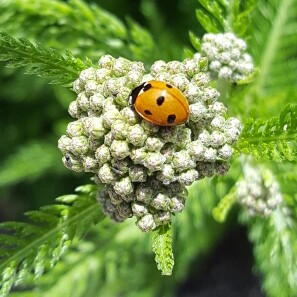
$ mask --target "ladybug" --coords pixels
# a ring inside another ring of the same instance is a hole
[[[129,103],[134,106],[137,113],[143,118],[149,122],[162,126],[171,126],[183,124],[188,120],[189,114],[189,105],[187,100],[180,90],[172,85],[165,82],[155,80],[151,80],[143,83],[132,90],[129,96]]]

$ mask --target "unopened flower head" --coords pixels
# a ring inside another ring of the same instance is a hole
[[[101,57],[97,67],[92,67],[83,71],[72,87],[77,94],[77,99],[69,104],[69,114],[76,119],[67,126],[66,134],[61,137],[58,146],[64,155],[63,161],[67,168],[77,171],[94,172],[95,181],[105,185],[105,189],[99,191],[97,197],[103,209],[103,212],[118,223],[133,216],[137,218],[136,225],[143,231],[150,231],[160,225],[170,222],[172,214],[181,212],[185,206],[187,187],[195,181],[216,174],[223,175],[229,170],[228,161],[233,152],[232,145],[238,138],[240,131],[240,122],[236,119],[228,119],[226,115],[226,107],[218,101],[219,94],[210,84],[210,79],[207,71],[205,57],[196,54],[193,59],[169,62],[157,61],[152,65],[149,73],[145,73],[144,65],[140,62],[133,62],[123,58],[117,58],[107,55]],[[155,125],[144,120],[129,103],[128,98],[131,90],[148,80],[160,80],[171,84],[180,89],[189,103],[190,111],[188,122],[182,125],[167,127]]]
[[[283,198],[280,191],[279,186],[277,182],[271,172],[267,169],[260,167],[252,167],[247,163],[244,168],[244,175],[243,179],[237,182],[236,187],[236,197],[239,203],[243,205],[251,216],[262,216],[267,217],[283,202]]]
[[[248,78],[254,71],[254,67],[251,56],[245,51],[247,47],[245,41],[237,37],[232,33],[218,34],[214,34],[211,33],[203,35],[202,42],[201,50],[203,55],[206,56],[209,62],[209,70],[212,78],[217,78],[226,80],[230,82],[236,82]]]

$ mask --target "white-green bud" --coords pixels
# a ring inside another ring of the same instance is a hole
[[[155,151],[160,151],[161,149],[164,145],[164,144],[159,138],[155,137],[148,137],[145,144],[145,148],[146,150],[154,152]]]
[[[95,111],[101,112],[102,111],[103,103],[105,99],[103,95],[99,93],[95,93],[95,94],[91,96],[89,100],[90,106],[91,109]]]
[[[128,100],[131,89],[130,89],[125,86],[121,87],[120,86],[118,93],[115,97],[115,102],[121,106],[124,107],[128,106]]]
[[[172,197],[170,200],[170,206],[169,204],[170,210],[170,211],[174,213],[178,213],[182,212],[183,208],[184,210],[185,203],[185,199],[177,197]]]
[[[119,119],[121,118],[120,112],[116,109],[111,109],[107,111],[103,114],[102,120],[103,118],[103,124],[106,129],[110,129],[114,122]]]
[[[168,196],[162,193],[158,193],[153,199],[150,204],[153,207],[158,210],[167,210],[169,209],[170,199]]]
[[[231,78],[232,74],[232,70],[228,67],[226,66],[224,66],[220,68],[218,75],[219,78],[229,80],[227,79]]]
[[[84,157],[83,161],[84,171],[87,172],[93,172],[95,173],[97,171],[98,167],[98,163],[97,163],[96,159],[93,158],[89,156],[85,156],[87,157]]]
[[[195,165],[195,161],[192,158],[187,150],[182,150],[177,152],[176,152],[173,157],[173,160],[172,165],[174,169],[178,171],[183,171],[192,168],[194,168],[196,164]]]
[[[109,149],[106,145],[100,145],[102,146],[98,147],[95,153],[96,160],[97,160],[100,165],[102,165],[107,162],[111,159],[111,157]]]
[[[88,134],[92,137],[96,139],[100,139],[105,135],[106,131],[106,130],[103,124],[103,120],[102,117],[89,117],[89,121]]]
[[[71,138],[70,138],[65,135],[63,135],[58,141],[58,147],[61,151],[64,154],[70,151],[71,147]]]
[[[78,156],[81,156],[87,154],[89,150],[88,139],[84,136],[77,136],[79,137],[74,137],[71,139],[71,143],[70,150],[72,153]]]
[[[102,84],[107,80],[111,78],[112,77],[112,73],[110,69],[102,68],[100,68],[96,70],[96,79],[97,83]]]
[[[96,139],[92,137],[89,137],[88,140],[89,149],[94,152],[98,149],[97,148],[103,144],[103,139]]]
[[[123,220],[127,218],[132,217],[133,215],[130,205],[128,203],[124,203],[124,202],[117,205],[117,211],[116,216]]]
[[[149,204],[152,199],[152,198],[154,194],[154,189],[152,187],[143,185],[144,184],[141,184],[137,186],[135,193],[136,200],[142,202],[146,204]]]
[[[125,78],[126,80],[126,86],[131,89],[134,89],[136,86],[140,85],[142,80],[143,74],[142,72],[131,70],[133,71],[128,72]]]
[[[161,151],[162,155],[166,158],[166,161],[165,162],[169,164],[172,162],[174,155],[174,154],[176,151],[174,147],[169,145],[165,146]]]
[[[197,169],[199,173],[199,175],[210,177],[212,177],[214,174],[215,170],[214,163],[212,162],[198,162],[197,165]]]
[[[149,213],[148,212],[147,206],[144,205],[140,203],[139,203],[136,202],[132,204],[132,210],[134,215],[138,217],[141,217]]]
[[[154,220],[157,226],[160,225],[166,224],[170,222],[171,220],[171,213],[168,211],[162,211],[155,213],[153,217],[154,217]]]
[[[73,155],[69,153],[67,153],[62,159],[63,162],[66,167],[74,171],[79,172],[83,171],[84,169],[81,159],[76,157]]]
[[[72,90],[73,88],[74,92],[78,94],[83,91],[84,87],[84,85],[80,79],[79,78],[77,79],[73,82]]]
[[[87,96],[90,96],[94,94],[97,90],[98,86],[98,82],[95,80],[88,80],[85,85],[85,91]]]
[[[216,162],[214,168],[217,175],[224,175],[229,171],[230,165],[229,163],[223,162]]]
[[[162,181],[164,185],[167,185],[175,181],[176,181],[175,172],[171,165],[167,164],[164,164],[162,170],[157,172],[156,177],[158,180]]]
[[[211,147],[208,148],[207,147],[204,153],[204,161],[210,162],[214,162],[217,158],[217,153],[216,149],[215,149]]]
[[[109,147],[110,147],[111,144],[113,140],[115,140],[113,135],[111,131],[109,132],[106,134],[105,133],[104,140],[104,144]]]
[[[182,71],[183,73],[184,68],[183,64],[179,61],[171,61],[167,63],[167,69],[168,73],[172,75],[181,73]]]
[[[122,109],[121,112],[120,112],[123,119],[126,123],[130,125],[134,125],[138,123],[140,120],[139,116],[134,110],[129,107],[126,107]]]
[[[191,185],[194,181],[198,179],[199,175],[198,171],[194,169],[190,169],[186,171],[179,174],[177,178],[178,182],[182,184],[183,185],[187,186]]]
[[[118,205],[123,202],[123,200],[121,196],[116,193],[115,192],[111,186],[110,188],[109,186],[108,191],[109,198],[112,203],[112,204],[117,205]]]
[[[210,113],[211,112],[212,112],[219,115],[225,114],[227,112],[227,108],[225,107],[223,103],[219,102],[215,102],[215,103],[209,106]]]
[[[127,135],[127,141],[135,146],[139,146],[137,147],[143,146],[147,138],[147,135],[142,127],[138,124],[131,126],[128,128]]]
[[[216,89],[210,87],[206,87],[201,94],[202,101],[208,104],[212,104],[213,103],[219,98],[220,94]]]
[[[176,146],[179,148],[186,148],[186,147],[190,142],[191,144],[191,136],[192,132],[191,129],[182,127],[184,128],[180,129],[179,127],[179,132],[177,134],[177,141]]]
[[[167,127],[160,127],[159,132],[161,138],[164,143],[175,143],[177,139],[178,132],[179,132],[176,126],[171,126]]]
[[[148,152],[146,155],[146,157],[143,163],[144,166],[148,168],[150,172],[161,170],[166,160],[166,158],[159,152]]]
[[[120,195],[123,196],[125,196],[131,194],[133,191],[133,185],[129,177],[124,177],[119,180],[120,181],[115,182],[113,187],[115,192]]]
[[[140,166],[135,165],[135,166],[129,168],[129,176],[132,182],[146,182],[147,178],[147,173],[146,169],[142,166],[138,165]]]
[[[81,136],[82,134],[82,125],[80,120],[75,121],[71,122],[67,125],[66,134],[71,138],[77,136]]]
[[[213,131],[210,136],[211,138],[211,145],[216,148],[222,146],[225,142],[225,140],[224,133],[217,131]]]
[[[150,71],[153,76],[155,76],[163,72],[166,72],[167,70],[167,65],[164,61],[160,60],[156,61],[155,61],[152,66],[151,65]]]
[[[116,120],[112,125],[111,128],[111,132],[114,138],[114,139],[119,140],[124,140],[126,138],[128,126],[124,121],[120,120]]]
[[[114,63],[116,59],[110,55],[105,55],[101,57],[98,62],[99,67],[104,68],[110,69],[112,68]]]
[[[199,135],[199,137],[198,137],[201,142],[204,146],[210,146],[211,144],[211,138],[209,132],[205,130],[203,130]]]
[[[132,64],[132,62],[124,58],[120,57],[119,58],[115,60],[113,66],[112,70],[115,75],[119,77],[127,74]]]
[[[136,148],[131,150],[130,157],[134,164],[143,164],[145,160],[147,154],[144,148]]]
[[[206,108],[202,103],[198,102],[193,104],[192,104],[189,106],[190,110],[190,121],[196,122],[200,121],[204,118],[206,113],[207,113],[207,109]]]
[[[147,121],[142,121],[140,124],[143,129],[144,127],[144,130],[150,134],[157,134],[159,130],[160,126],[157,125],[149,122]]]
[[[223,130],[225,124],[225,120],[224,117],[223,117],[219,115],[216,116],[215,116],[211,122],[211,127],[214,129]]]
[[[229,144],[233,144],[236,141],[238,140],[240,134],[240,130],[237,128],[230,128],[226,130],[225,131],[226,142]]]
[[[110,152],[113,157],[117,159],[123,159],[128,156],[129,156],[130,152],[129,147],[126,141],[117,140],[113,140],[110,147]]]
[[[202,143],[200,140],[196,140],[192,142],[188,145],[188,151],[190,155],[195,159],[193,160],[199,161],[204,160],[204,157],[206,148]]]
[[[94,80],[95,78],[96,69],[92,67],[86,69],[81,71],[79,76],[80,82],[80,84],[84,84],[88,81],[90,80]]]
[[[193,59],[186,59],[183,61],[184,69],[185,72],[189,78],[194,77],[192,76],[200,71],[198,63]]]
[[[206,73],[201,72],[196,74],[192,77],[192,78],[191,82],[199,87],[201,87],[208,86],[210,82],[210,78],[209,77]]]
[[[226,160],[227,160],[231,157],[233,153],[233,149],[230,145],[226,144],[224,145],[220,148],[218,150],[218,156],[223,159]]]
[[[117,176],[115,172],[112,170],[111,166],[107,163],[106,163],[99,169],[98,174],[98,176],[102,183],[106,183],[109,184],[113,183],[117,180]]]
[[[78,107],[77,105],[77,101],[75,101],[77,100],[70,102],[69,106],[68,111],[71,117],[75,118],[79,118],[79,115],[81,112]]]
[[[192,83],[187,83],[189,84],[185,85],[185,89],[184,92],[183,92],[189,103],[190,104],[196,103],[197,102],[199,101],[199,97],[200,93],[201,92],[199,88],[196,84]],[[190,112],[191,110],[191,105],[190,106]]]
[[[184,90],[185,92],[185,89],[189,82],[185,74],[178,73],[180,74],[177,74],[173,76],[172,77],[170,81],[173,85],[183,92]]]
[[[151,231],[156,228],[156,223],[155,225],[154,217],[150,214],[146,214],[136,222],[137,227],[142,231],[144,232],[148,232]]]

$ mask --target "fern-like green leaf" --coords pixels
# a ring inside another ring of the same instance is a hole
[[[268,160],[273,160],[278,162],[297,160],[297,105],[289,104],[281,111],[280,115],[271,118],[267,120],[263,119],[250,119],[246,122],[239,141],[236,148],[238,152],[252,155],[259,159]]]
[[[254,245],[254,250],[256,266],[263,277],[262,285],[269,297],[290,297],[297,296],[297,284],[296,280],[297,268],[297,251],[296,221],[288,215],[288,211],[283,211],[283,209],[277,209],[268,220],[261,219],[252,221],[248,224],[249,232],[249,237]]]
[[[53,267],[75,239],[79,238],[90,229],[93,224],[98,222],[104,218],[95,197],[96,193],[97,187],[92,185],[89,185],[78,188],[79,192],[77,195],[70,195],[59,197],[60,204],[42,207],[39,211],[32,211],[27,213],[27,217],[31,220],[29,223],[9,222],[0,223],[0,260],[1,258],[0,269],[1,273],[0,280],[0,296],[6,296],[13,284],[21,284],[33,274],[36,280],[48,269]]]
[[[244,1],[236,0],[231,1],[221,0],[198,0],[202,8],[196,10],[196,16],[198,20],[202,26],[206,31],[211,33],[226,32],[233,32],[240,36],[244,36],[248,28],[251,12],[257,4],[258,0],[248,0]]]
[[[263,94],[274,94],[287,88],[297,88],[296,80],[297,66],[296,52],[297,42],[297,2],[293,0],[276,0],[268,1],[262,0],[258,5],[252,20],[252,25],[250,26],[251,42],[250,50],[252,53],[256,63],[259,67],[260,71],[253,87],[256,93],[263,97]]]
[[[171,275],[174,263],[173,253],[172,248],[172,236],[171,229],[169,225],[163,225],[154,233],[153,238],[153,245],[152,247],[155,254],[155,260],[157,264],[158,269],[161,271],[162,275]]]
[[[73,56],[69,51],[65,51],[64,56],[60,54],[57,50],[50,48],[43,47],[42,45],[35,43],[23,38],[16,39],[4,32],[0,32],[0,61],[6,61],[6,67],[15,68],[27,66],[26,73],[38,75],[38,76],[52,79],[51,83],[59,83],[66,84],[78,77],[79,72],[91,65],[85,63],[81,60]]]

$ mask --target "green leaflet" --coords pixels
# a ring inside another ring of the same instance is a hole
[[[4,32],[0,32],[0,61],[5,61],[8,68],[15,68],[27,66],[26,71],[27,74],[34,74],[40,76],[40,77],[51,78],[51,83],[55,83],[66,84],[74,80],[78,77],[80,71],[90,66],[91,66],[90,61],[84,62],[78,58],[74,57],[71,52],[65,50],[64,55],[60,54],[57,50],[50,48],[43,47],[42,45],[33,43],[27,39],[23,38],[16,39]]]
[[[297,136],[297,105],[289,104],[281,111],[280,115],[271,118],[267,120],[263,119],[250,119],[246,122],[239,141],[236,148],[238,152],[252,155],[259,159],[266,160],[273,160],[279,162],[296,160],[297,156],[296,144]]]
[[[169,225],[162,225],[164,226],[160,226],[158,230],[154,232],[153,239],[153,244],[152,248],[154,253],[155,253],[155,260],[157,264],[158,270],[160,270],[163,276],[164,275],[171,275],[174,263],[173,253],[172,248],[172,238],[171,229]]]
[[[45,270],[55,265],[59,259],[70,246],[73,240],[82,236],[91,226],[104,218],[95,199],[95,194],[98,187],[90,186],[81,187],[79,192],[76,196],[70,195],[71,199],[67,199],[65,195],[61,199],[64,204],[45,206],[38,211],[27,212],[27,216],[31,219],[29,223],[9,222],[0,223],[1,234],[0,235],[0,257],[1,261],[0,268],[1,273],[0,280],[0,296],[6,296],[14,283],[21,284],[32,276],[32,270],[36,280],[43,274]]]

